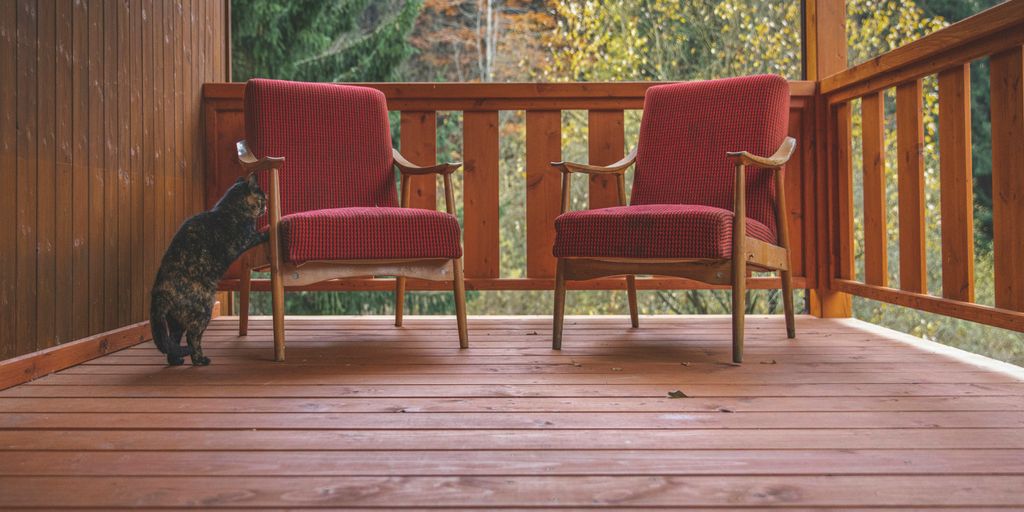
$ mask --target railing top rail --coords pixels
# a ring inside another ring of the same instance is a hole
[[[924,76],[1020,45],[1024,43],[1024,0],[1010,0],[1005,3],[993,7],[863,63],[826,77],[821,82],[821,92],[829,97],[830,103],[840,102]]]
[[[467,101],[492,99],[515,100],[633,100],[642,99],[648,87],[672,82],[594,82],[508,83],[392,82],[368,82],[351,84],[375,88],[382,91],[391,99],[418,101],[435,100],[462,100]],[[241,97],[245,83],[204,83],[203,96],[207,99],[236,99]],[[813,96],[816,82],[791,80],[790,84],[792,96]]]

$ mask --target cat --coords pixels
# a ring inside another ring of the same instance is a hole
[[[211,210],[200,213],[186,220],[175,235],[163,257],[151,294],[150,322],[154,341],[158,349],[165,354],[169,365],[174,366],[183,364],[185,355],[189,355],[193,365],[207,366],[211,360],[202,353],[201,337],[211,319],[218,283],[231,264],[245,251],[267,241],[269,233],[256,231],[256,221],[266,210],[267,198],[259,187],[254,173],[237,180]],[[183,334],[187,340],[188,348],[180,346]]]

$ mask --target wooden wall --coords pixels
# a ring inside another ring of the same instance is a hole
[[[183,218],[202,207],[204,198],[204,166],[200,119],[201,86],[205,82],[224,81],[228,76],[227,3],[219,0],[1,0],[0,5],[0,283],[0,360],[144,320],[148,312],[148,290],[165,247]]]

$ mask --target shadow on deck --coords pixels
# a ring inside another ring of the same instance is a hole
[[[258,507],[741,507],[1016,507],[1024,504],[1024,370],[953,351],[859,321],[798,318],[798,340],[786,340],[781,317],[748,317],[746,365],[731,366],[728,317],[649,317],[635,331],[623,317],[569,318],[562,352],[551,351],[549,318],[470,318],[471,349],[459,352],[454,320],[419,317],[396,329],[385,318],[288,318],[289,361],[273,364],[269,319],[254,319],[249,337],[237,338],[234,318],[215,319],[204,344],[213,366],[168,368],[149,342],[5,391],[0,396],[0,507],[144,507],[149,506]],[[667,398],[678,389],[688,398]]]

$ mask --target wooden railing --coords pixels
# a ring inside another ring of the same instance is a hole
[[[1024,220],[1024,24],[1024,1],[1016,0],[998,6],[871,60],[821,80],[821,104],[827,105],[829,171],[834,183],[831,192],[832,271],[827,286],[836,291],[1024,332]],[[990,57],[995,308],[975,303],[971,125],[970,61]],[[923,159],[922,78],[937,74],[941,203],[942,298],[928,294],[926,277],[924,164]],[[899,289],[889,287],[887,265],[885,158],[883,93],[895,87],[898,167]],[[854,280],[854,215],[851,100],[861,99],[863,167],[864,282]]]
[[[560,211],[560,176],[548,163],[562,159],[562,110],[588,110],[590,163],[608,164],[624,156],[624,137],[624,110],[642,109],[644,91],[654,83],[478,84],[418,83],[385,83],[363,84],[385,92],[390,110],[400,111],[400,150],[416,164],[433,164],[436,160],[436,118],[438,110],[463,112],[463,196],[466,285],[471,290],[552,289],[555,264],[551,251],[554,238],[554,220]],[[798,140],[799,149],[786,170],[787,195],[795,199],[787,206],[793,249],[794,285],[798,288],[816,287],[818,279],[816,247],[808,241],[815,239],[819,194],[815,192],[823,167],[816,165],[814,82],[791,82],[792,95],[789,134]],[[499,111],[525,111],[526,255],[525,279],[504,277],[500,274],[499,185]],[[235,161],[234,143],[244,137],[242,103],[244,84],[207,84],[204,88],[204,111],[207,157],[207,205],[211,205],[242,171]],[[327,290],[391,290],[394,284],[385,278],[322,282],[304,289]],[[433,178],[414,179],[413,206],[436,209],[437,195]],[[640,289],[708,288],[705,284],[677,278],[638,278]],[[589,198],[591,207],[609,206],[616,202],[612,184],[599,179],[591,181]],[[624,279],[597,279],[573,284],[582,289],[624,289]],[[778,288],[778,278],[750,278],[749,288]],[[221,284],[228,291],[237,287],[237,273],[233,270]],[[439,289],[435,282],[410,283],[412,289]],[[254,280],[254,290],[267,290],[267,282]]]

